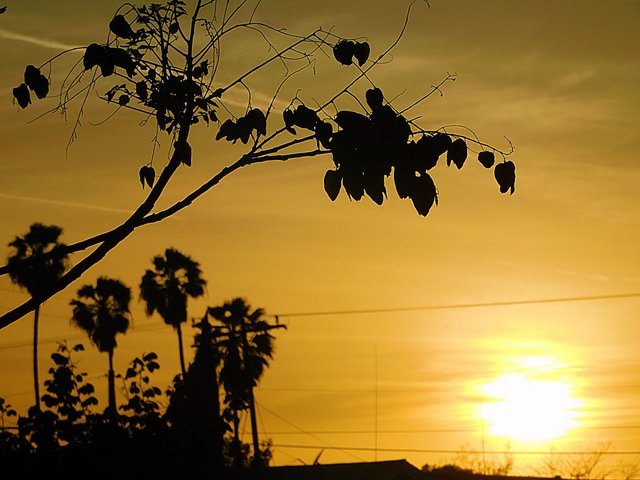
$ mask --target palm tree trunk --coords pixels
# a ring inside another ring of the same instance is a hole
[[[108,408],[109,416],[115,416],[117,411],[116,407],[115,386],[115,376],[113,366],[113,350],[109,350],[108,355],[109,361],[108,384]]]
[[[33,372],[34,382],[35,402],[35,406],[38,412],[41,408],[40,401],[39,381],[38,368],[38,335],[39,317],[40,307],[38,304],[34,310],[34,318],[33,341]]]
[[[239,417],[237,409],[233,409],[233,414],[234,434],[234,440],[238,441],[239,443]]]
[[[186,377],[186,371],[184,357],[183,344],[182,339],[181,324],[177,323],[176,329],[178,337],[179,349],[179,353],[180,363],[182,374],[182,378],[185,379]]]
[[[224,440],[225,426],[221,414],[221,408],[219,394],[220,389],[216,370],[217,362],[212,362],[214,365],[211,373],[212,381],[212,401],[209,407],[212,412],[213,422],[212,455],[211,459],[215,473],[223,469],[224,462]],[[214,356],[212,360],[216,360]]]
[[[239,417],[237,409],[233,408],[233,430],[234,435],[231,454],[232,455],[233,463],[236,468],[242,468],[243,462],[241,444],[239,436]]]

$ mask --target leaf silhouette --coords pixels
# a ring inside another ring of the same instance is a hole
[[[412,201],[417,212],[422,216],[427,216],[434,203],[437,205],[438,201],[436,187],[430,175],[425,173],[415,179],[414,190],[411,195]]]
[[[384,198],[386,195],[386,190],[384,180],[384,175],[373,172],[368,172],[363,176],[364,182],[364,189],[367,195],[378,205],[382,205]]]
[[[343,110],[336,113],[335,121],[342,129],[354,132],[365,132],[369,130],[371,126],[371,120],[366,116],[356,112]]]
[[[86,70],[88,70],[94,67],[99,64],[104,55],[105,50],[103,46],[95,43],[88,45],[85,51],[83,58],[83,65]]]
[[[394,182],[398,196],[402,199],[409,198],[414,190],[416,178],[414,170],[405,166],[396,166],[394,169]]]
[[[147,362],[152,361],[150,360],[155,360],[159,357],[158,356],[155,352],[151,352],[143,356],[143,360]]]
[[[327,170],[324,177],[324,187],[325,191],[331,200],[335,201],[340,192],[342,177],[339,171],[335,170]]]
[[[358,62],[359,66],[363,66],[367,60],[369,56],[370,52],[370,45],[366,42],[355,42],[353,49],[353,55]]]
[[[316,124],[320,122],[320,119],[315,111],[301,104],[297,107],[293,113],[293,125],[299,126],[306,129],[314,130]]]
[[[130,55],[127,51],[120,48],[105,47],[105,46],[93,43],[86,48],[83,58],[83,65],[86,71],[96,66],[100,67],[102,76],[107,77],[113,74],[116,66],[123,68],[131,78],[135,72],[135,65]]]
[[[410,126],[405,117],[397,114],[390,105],[383,105],[373,111],[370,117],[375,130],[375,137],[379,140],[397,146],[402,144],[406,144],[411,134]]]
[[[366,91],[365,95],[366,101],[372,111],[375,111],[382,107],[383,99],[383,94],[381,90],[377,87],[375,87]]]
[[[323,121],[316,124],[315,129],[316,138],[319,143],[323,148],[328,149],[330,148],[330,143],[331,137],[333,133],[333,127],[331,123]]]
[[[451,138],[447,134],[441,133],[437,133],[433,136],[434,146],[434,152],[439,156],[446,152],[449,148],[451,146],[452,142]]]
[[[494,169],[494,175],[500,187],[500,192],[505,193],[510,190],[511,196],[515,190],[515,164],[511,161],[506,161],[496,165]]]
[[[144,190],[145,182],[152,189],[155,179],[155,171],[153,167],[147,166],[143,166],[139,172],[140,181]]]
[[[119,85],[116,85],[110,89],[105,93],[105,97],[106,97],[108,102],[111,102],[116,93],[119,91],[120,87]]]
[[[250,110],[246,116],[249,121],[252,128],[256,130],[259,135],[266,135],[266,118],[263,112],[256,108],[251,110]]]
[[[175,153],[178,157],[180,159],[181,163],[187,166],[191,166],[192,156],[192,150],[190,144],[186,141],[178,141],[174,143]]]
[[[291,133],[296,136],[296,131],[293,127],[293,126],[295,122],[295,116],[294,111],[287,109],[283,111],[283,119],[285,124],[285,128]]]
[[[340,130],[332,135],[330,142],[330,147],[334,163],[338,166],[349,164],[353,161],[355,154],[355,148],[352,137],[344,130]]]
[[[449,166],[452,161],[458,169],[461,169],[467,157],[467,147],[466,143],[463,138],[459,138],[452,142],[447,152],[447,166]]]
[[[489,151],[482,151],[478,153],[478,159],[481,164],[486,168],[491,168],[494,164],[495,160],[495,156],[493,152]]]
[[[343,185],[348,196],[356,201],[360,201],[365,192],[364,187],[364,178],[362,172],[354,168],[349,168],[341,167],[343,174]]]
[[[238,138],[242,141],[243,144],[247,144],[253,130],[253,126],[250,119],[246,117],[240,117],[236,122],[236,126]]]
[[[207,75],[208,73],[208,63],[206,59],[205,61],[201,62],[201,64],[193,69],[193,77],[196,78],[200,78]]]
[[[110,21],[109,25],[109,29],[118,37],[126,39],[130,39],[135,35],[130,25],[123,15],[118,14]]]
[[[229,141],[238,140],[239,136],[237,132],[238,130],[234,121],[228,118],[220,127],[218,132],[216,136],[216,140],[221,140],[219,139],[225,138]]]
[[[22,82],[22,84],[14,88],[12,92],[14,97],[18,103],[21,108],[26,108],[31,102],[29,90],[26,84]]]
[[[353,58],[355,46],[355,43],[349,40],[339,40],[333,48],[333,53],[336,60],[342,64],[347,66],[353,63]]]
[[[140,99],[144,101],[148,98],[148,90],[147,83],[144,81],[140,81],[136,83],[136,94]]]
[[[61,366],[69,364],[68,363],[68,358],[63,355],[59,353],[52,353],[50,357],[54,362],[57,366]]]
[[[105,53],[100,60],[99,65],[101,71],[102,77],[109,77],[114,73],[115,69],[115,65],[111,56],[107,54],[105,49]]]
[[[135,73],[135,64],[130,54],[126,50],[119,48],[112,48],[110,47],[105,50],[105,54],[103,59],[103,63],[108,66],[112,64],[125,70],[130,79]],[[101,64],[100,63],[102,69],[102,62]]]
[[[436,143],[437,142],[433,136],[427,136],[423,134],[419,140],[415,143],[415,147],[410,148],[410,152],[414,158],[415,165],[419,171],[424,172],[433,168],[436,166],[439,158],[438,149]]]
[[[24,77],[25,82],[28,87],[34,92],[39,99],[42,99],[46,97],[49,91],[49,83],[47,78],[43,75],[39,69],[32,65],[28,65],[25,70]]]

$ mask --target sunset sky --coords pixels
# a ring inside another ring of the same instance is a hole
[[[133,288],[133,328],[119,339],[114,361],[120,373],[141,352],[157,352],[161,366],[154,383],[164,389],[179,370],[176,334],[157,317],[145,317],[137,286],[152,257],[172,246],[199,261],[208,282],[206,298],[190,302],[190,317],[201,318],[206,308],[240,295],[289,327],[277,335],[275,356],[256,393],[263,438],[273,439],[276,465],[311,463],[324,447],[321,463],[405,458],[416,466],[450,461],[458,450],[514,451],[516,473],[532,473],[542,456],[530,452],[593,450],[607,444],[611,453],[640,452],[640,165],[636,147],[640,129],[640,0],[432,0],[414,3],[402,42],[369,75],[400,111],[451,73],[457,79],[406,114],[428,129],[454,124],[469,127],[482,141],[507,151],[512,142],[517,173],[515,195],[501,194],[492,174],[471,157],[460,171],[442,160],[431,172],[439,192],[439,204],[424,218],[388,184],[388,199],[380,207],[367,198],[350,202],[343,191],[333,203],[323,191],[323,173],[334,164],[329,156],[253,165],[237,171],[187,209],[162,222],[140,228],[78,281],[42,306],[40,376],[44,381],[57,341],[83,342],[87,349],[76,357],[106,405],[107,361],[70,322],[70,302],[79,287],[103,275],[117,277]],[[71,243],[115,227],[146,197],[137,172],[151,157],[153,129],[138,125],[142,117],[122,112],[102,124],[114,109],[92,98],[86,106],[77,140],[67,149],[77,111],[34,119],[56,104],[54,99],[39,101],[24,111],[12,102],[11,89],[21,82],[26,64],[40,65],[63,49],[104,41],[117,2],[6,0],[7,12],[0,16],[0,241],[7,256],[7,244],[36,221],[64,227],[63,241]],[[304,35],[321,26],[341,36],[367,38],[375,58],[393,42],[401,30],[409,2],[393,0],[315,1],[263,0],[254,19]],[[0,394],[23,415],[33,400],[31,361],[32,315],[0,331]],[[214,141],[217,127],[199,128],[193,137],[193,167],[179,169],[159,207],[169,206],[243,154],[242,147]],[[296,93],[310,106],[323,103],[353,78],[357,71],[320,55],[315,69],[306,69],[280,93],[270,128],[281,127],[280,112]],[[269,55],[268,46],[255,35],[229,36],[216,82],[225,85]],[[284,72],[278,66],[248,81],[254,106],[265,107]],[[0,277],[0,313],[27,300],[27,294]],[[568,429],[552,439],[525,435],[551,418]],[[70,54],[53,65],[53,91],[79,54]],[[237,113],[246,106],[246,91],[231,90],[225,100]],[[640,454],[607,455],[611,464],[640,462]],[[530,387],[529,404],[503,398]],[[352,90],[362,98],[369,85],[361,81]],[[156,163],[166,156],[169,143],[163,138]],[[185,346],[191,356],[192,330],[187,328]],[[470,135],[463,127],[450,127],[447,131]],[[511,430],[525,417],[537,419]],[[513,407],[514,419],[503,417]]]

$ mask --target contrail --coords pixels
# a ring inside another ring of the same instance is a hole
[[[102,211],[116,213],[131,213],[131,210],[124,209],[83,203],[58,200],[36,197],[0,193],[0,198],[22,201],[69,207]]]
[[[67,50],[77,48],[77,45],[70,45],[52,40],[25,35],[0,28],[0,38],[18,41],[56,50]]]

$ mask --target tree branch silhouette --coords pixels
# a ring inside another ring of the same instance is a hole
[[[153,166],[153,158],[139,169],[142,188],[149,187],[149,193],[125,221],[110,230],[23,260],[28,263],[41,260],[46,256],[67,255],[92,249],[48,289],[0,316],[0,329],[11,324],[78,279],[139,227],[161,221],[184,209],[240,168],[259,163],[310,158],[331,154],[336,168],[325,174],[325,191],[333,201],[343,188],[348,198],[357,201],[366,195],[379,205],[387,195],[385,180],[392,175],[399,197],[411,199],[419,215],[426,216],[437,197],[437,189],[428,172],[443,154],[460,169],[467,158],[467,142],[481,148],[477,158],[487,168],[493,167],[496,152],[504,161],[495,165],[494,174],[502,192],[514,191],[515,167],[506,158],[513,151],[503,151],[479,139],[471,129],[463,126],[472,136],[448,132],[446,128],[426,129],[401,115],[427,99],[453,78],[451,74],[403,110],[394,108],[371,79],[370,72],[384,61],[405,35],[414,1],[409,4],[399,33],[377,57],[371,60],[369,42],[346,39],[321,28],[304,35],[298,35],[254,20],[260,2],[198,0],[190,13],[184,0],[169,0],[164,3],[138,6],[126,2],[117,10],[109,25],[110,32],[104,44],[92,44],[85,48],[83,58],[74,64],[62,83],[57,106],[44,113],[58,112],[65,115],[75,99],[80,103],[68,146],[75,140],[90,93],[116,107],[113,114],[124,108],[143,114],[145,123],[154,118],[157,124],[154,151],[159,132],[164,132],[172,143],[172,153],[158,175]],[[191,166],[190,134],[193,128],[213,123],[219,125],[216,140],[247,145],[247,152],[221,169],[179,201],[160,211],[152,211],[177,170]],[[296,95],[282,113],[283,127],[273,127],[273,108],[283,86],[297,73],[314,64],[318,51],[334,59],[342,66],[355,66],[355,74],[344,86],[315,108],[310,108]],[[215,79],[221,64],[222,39],[237,30],[257,31],[272,53],[225,84],[216,88]],[[246,81],[277,62],[285,67],[285,75],[276,87],[266,112],[251,106],[252,89]],[[41,100],[49,93],[49,79],[39,71],[73,49],[54,56],[39,68],[27,66],[24,83],[14,89],[14,99],[22,109],[30,105],[32,92]],[[224,95],[234,88],[246,88],[249,97],[244,112],[237,115],[227,104]],[[352,89],[363,78],[371,85],[363,103]],[[341,109],[339,104],[345,96],[355,98],[362,113]],[[116,84],[102,93],[98,93],[97,84],[111,80]],[[253,4],[247,19],[239,18],[243,9]],[[0,275],[9,274],[10,266],[0,266]],[[228,118],[222,121],[217,112],[226,112]],[[328,113],[328,107],[335,108],[335,116]],[[277,48],[276,38],[286,43]]]

